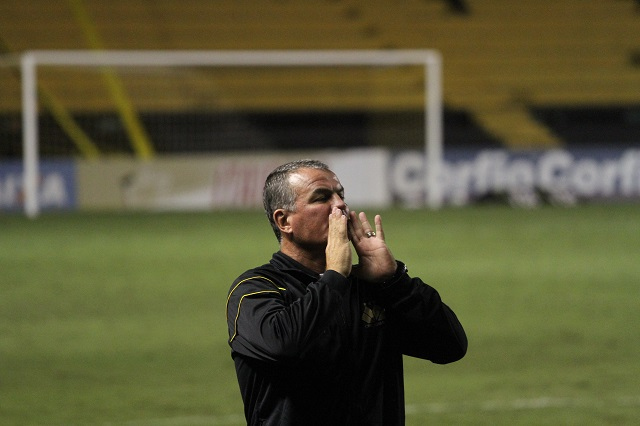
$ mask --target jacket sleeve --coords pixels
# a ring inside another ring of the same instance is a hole
[[[234,352],[264,361],[278,361],[322,356],[328,361],[332,353],[317,353],[318,348],[329,352],[342,345],[331,345],[331,340],[340,338],[348,327],[344,310],[349,287],[348,280],[337,272],[327,271],[318,281],[308,285],[305,293],[300,298],[292,299],[285,285],[264,276],[255,276],[237,280],[231,288],[227,302],[227,320],[229,331],[229,344]]]
[[[442,301],[438,292],[432,287],[424,283],[421,279],[409,277],[403,264],[399,262],[398,271],[395,277],[390,282],[379,289],[376,298],[380,304],[386,308],[388,319],[394,328],[394,331],[400,340],[402,351],[405,355],[426,359],[439,364],[449,363],[459,360],[466,354],[468,343],[466,334],[461,324],[453,311]]]

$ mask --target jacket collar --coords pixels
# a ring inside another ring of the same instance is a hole
[[[306,283],[308,283],[319,280],[320,275],[280,251],[274,253],[270,263],[272,265],[279,270],[291,275],[300,280]]]

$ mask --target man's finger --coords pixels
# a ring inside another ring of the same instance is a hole
[[[376,236],[384,241],[385,241],[385,238],[382,224],[382,220],[380,215],[376,215],[374,219],[376,231]]]
[[[363,236],[367,238],[371,238],[377,236],[377,230],[378,232],[377,226],[377,224],[375,229],[374,229],[369,222],[365,213],[361,212],[359,217],[362,224],[363,234]],[[376,219],[377,221],[377,215],[376,217],[375,221]]]

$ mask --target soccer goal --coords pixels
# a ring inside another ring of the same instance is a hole
[[[441,55],[435,50],[347,50],[325,51],[28,51],[21,56],[23,133],[24,207],[26,215],[33,218],[40,213],[38,190],[41,149],[42,104],[46,103],[57,124],[58,133],[62,130],[73,143],[77,154],[85,158],[96,158],[101,155],[101,149],[87,134],[77,119],[78,110],[99,109],[101,100],[109,96],[117,107],[117,113],[124,126],[131,154],[143,160],[154,157],[156,144],[137,115],[149,92],[142,83],[138,92],[122,82],[123,73],[148,85],[158,80],[154,90],[165,94],[166,101],[149,100],[148,108],[162,108],[162,102],[178,103],[183,101],[185,91],[191,91],[190,108],[197,107],[204,97],[204,87],[211,81],[225,78],[230,82],[222,89],[221,83],[211,89],[215,99],[205,101],[230,109],[274,108],[299,107],[296,103],[313,103],[309,110],[323,108],[328,89],[320,89],[320,85],[328,85],[338,108],[361,107],[374,108],[378,105],[394,105],[394,83],[402,79],[384,71],[405,67],[421,68],[421,86],[406,86],[405,92],[420,99],[423,123],[423,145],[425,160],[425,205],[435,209],[442,205],[442,193],[438,180],[442,159],[443,129]],[[79,73],[86,71],[99,74],[101,83],[88,88],[65,89],[54,95],[49,88],[61,82],[83,81]],[[354,70],[363,68],[376,69],[375,81],[381,81],[384,74],[387,94],[372,95],[370,89],[362,89],[360,83],[363,79]],[[75,97],[79,100],[74,108],[65,108],[61,99]],[[294,76],[298,69],[314,70],[314,78]],[[266,88],[259,93],[252,84],[242,84],[237,81],[254,82],[263,81]],[[58,75],[45,85],[41,84],[44,71]],[[173,75],[173,84],[161,83],[162,76]],[[292,91],[304,86],[305,96],[298,96]],[[276,83],[272,73],[279,72],[279,80],[287,83]],[[190,71],[189,80],[181,78],[186,70]],[[354,96],[357,91],[367,92],[365,96]],[[187,83],[199,79],[202,84]],[[100,126],[109,127],[106,119]],[[214,71],[224,75],[212,77]],[[319,81],[315,86],[308,81]]]

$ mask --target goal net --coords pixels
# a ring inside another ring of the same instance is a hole
[[[424,203],[437,209],[443,201],[437,178],[442,156],[441,58],[437,52],[430,50],[392,51],[33,51],[22,54],[20,65],[21,76],[24,210],[29,217],[37,216],[41,210],[41,169],[46,159],[74,157],[85,160],[128,157],[143,161],[160,158],[166,154],[192,154],[234,152],[269,152],[282,150],[339,149],[379,146],[391,149],[415,148],[424,153],[426,166]]]

